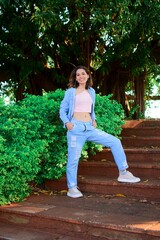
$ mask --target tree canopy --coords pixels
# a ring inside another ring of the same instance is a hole
[[[14,0],[10,1],[0,0],[0,20],[1,24],[0,33],[0,78],[1,82],[7,82],[7,89],[13,89],[16,100],[22,100],[24,91],[33,94],[42,95],[43,90],[50,91],[60,88],[65,89],[67,85],[68,77],[74,66],[82,64],[90,68],[93,74],[95,87],[98,92],[104,95],[112,93],[114,98],[126,108],[126,99],[125,92],[128,82],[132,82],[136,98],[135,103],[141,105],[141,111],[144,111],[144,92],[146,81],[146,76],[152,73],[152,75],[158,75],[159,71],[158,65],[160,62],[160,0],[114,0],[110,1],[94,0],[89,1],[85,0],[78,0],[74,1],[68,0],[36,0]]]

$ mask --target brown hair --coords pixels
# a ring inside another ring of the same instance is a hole
[[[79,84],[76,80],[76,73],[78,69],[82,69],[86,71],[85,72],[89,75],[89,77],[86,83],[86,87],[85,88],[87,89],[93,85],[92,77],[90,72],[87,67],[83,66],[78,66],[74,68],[71,73],[69,79],[68,87],[71,88],[71,87],[76,88],[80,85]]]

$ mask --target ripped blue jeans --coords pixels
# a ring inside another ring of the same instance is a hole
[[[78,170],[79,158],[80,158],[82,149],[86,141],[89,141],[97,143],[110,148],[114,158],[116,164],[118,168],[118,170],[124,170],[129,167],[128,166],[125,153],[120,140],[112,135],[93,127],[92,122],[86,122],[78,121],[74,119],[70,120],[74,125],[73,129],[67,131],[68,151],[68,158],[66,172],[67,180],[67,184],[68,188],[72,188],[77,186],[77,174]]]

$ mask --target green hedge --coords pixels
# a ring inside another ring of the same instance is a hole
[[[59,108],[65,92],[59,89],[54,92],[47,93],[43,96],[28,95],[23,101],[5,106],[1,100],[0,105],[1,111],[0,118],[0,197],[0,205],[6,204],[12,202],[22,201],[25,197],[29,195],[32,190],[31,185],[32,182],[42,183],[46,179],[58,179],[65,173],[65,169],[67,157],[66,129],[63,128],[63,125],[59,117]],[[97,102],[96,106],[97,122],[100,128],[114,135],[118,136],[121,132],[121,126],[124,122],[124,112],[120,104],[115,101],[110,100],[110,96],[103,96],[97,95]],[[90,143],[86,143],[82,153],[82,158],[87,158],[89,149],[92,154],[102,149],[101,146]]]

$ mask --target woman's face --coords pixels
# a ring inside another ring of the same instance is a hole
[[[78,69],[76,72],[76,81],[81,85],[85,84],[83,85],[85,85],[89,77],[89,76],[84,69]]]

